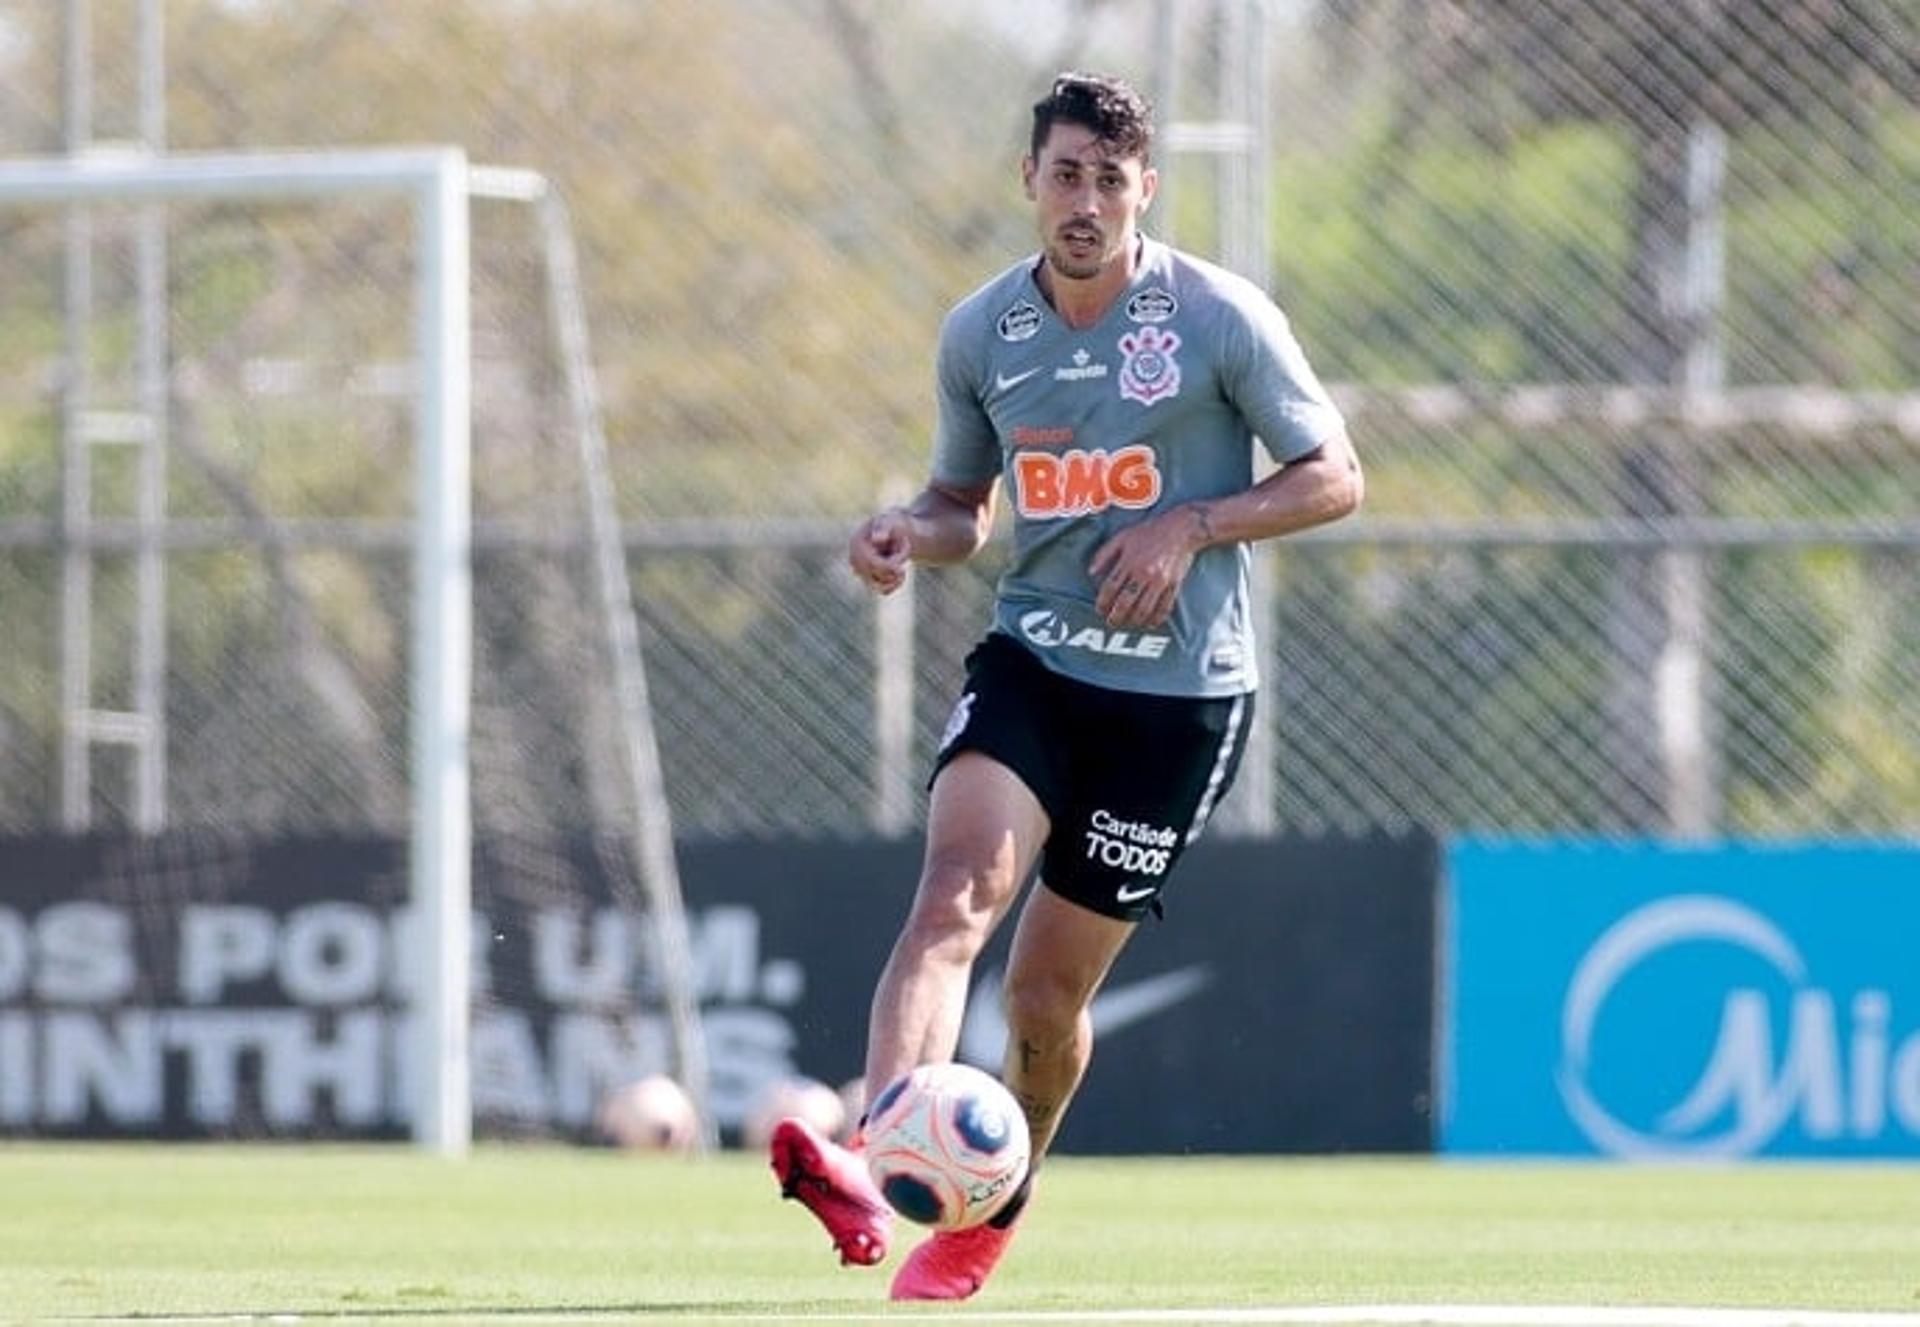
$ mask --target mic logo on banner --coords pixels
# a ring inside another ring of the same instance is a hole
[[[1920,1137],[1920,1032],[1895,1044],[1889,1033],[1892,1000],[1886,990],[1865,988],[1853,993],[1844,1030],[1833,992],[1810,984],[1806,962],[1792,941],[1767,917],[1730,899],[1683,894],[1642,907],[1613,925],[1587,951],[1573,974],[1562,1013],[1562,1060],[1557,1076],[1561,1096],[1574,1122],[1600,1149],[1628,1158],[1731,1158],[1759,1152],[1794,1123],[1808,1140],[1867,1142],[1885,1134],[1890,1110],[1900,1129]],[[1764,963],[1786,986],[1783,1051],[1773,1054],[1777,992],[1728,983],[1721,987],[1718,1032],[1692,1087],[1664,1111],[1628,1110],[1617,1101],[1643,1063],[1622,1063],[1622,1051],[1645,1050],[1651,1036],[1632,1048],[1615,1038],[1602,1055],[1595,1030],[1609,1003],[1638,1005],[1646,1016],[1633,1024],[1668,1040],[1687,1012],[1667,968],[1660,983],[1644,972],[1649,962],[1682,945],[1726,945]],[[1630,995],[1621,990],[1638,969],[1647,979]],[[1601,1085],[1615,1088],[1614,1106],[1603,1103]]]

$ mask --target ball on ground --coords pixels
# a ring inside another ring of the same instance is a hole
[[[831,1139],[840,1137],[845,1126],[845,1108],[839,1094],[827,1084],[806,1076],[793,1076],[772,1080],[756,1097],[741,1127],[741,1146],[752,1149],[764,1148],[769,1141],[774,1127],[782,1118],[795,1117],[802,1119],[822,1136]]]
[[[686,1151],[693,1148],[699,1137],[699,1120],[691,1098],[679,1084],[664,1074],[653,1074],[613,1088],[602,1097],[595,1118],[600,1134],[615,1147],[639,1151]]]

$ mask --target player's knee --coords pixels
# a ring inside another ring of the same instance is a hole
[[[1006,884],[989,871],[981,871],[963,863],[934,864],[924,874],[906,925],[908,939],[922,947],[965,950],[967,958],[984,945],[1001,910]]]
[[[1067,982],[1051,980],[1044,974],[1011,977],[1002,998],[1010,1036],[1046,1051],[1072,1043],[1079,1033],[1085,1009],[1079,990]]]

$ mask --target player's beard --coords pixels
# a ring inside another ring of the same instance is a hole
[[[1073,223],[1056,230],[1052,242],[1045,247],[1048,266],[1057,274],[1068,279],[1085,280],[1098,276],[1114,255],[1101,228],[1088,223]],[[1068,235],[1081,234],[1091,237],[1092,244],[1080,246],[1078,250],[1068,244]]]

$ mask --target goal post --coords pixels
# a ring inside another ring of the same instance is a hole
[[[416,916],[413,1137],[422,1148],[453,1157],[468,1151],[472,1128],[469,1052],[471,829],[469,758],[471,687],[471,458],[468,162],[459,148],[437,147],[224,154],[104,153],[0,160],[0,205],[122,203],[176,199],[207,200],[386,195],[411,201],[417,257],[413,335],[415,355],[415,443],[409,745],[411,820],[409,891]]]

